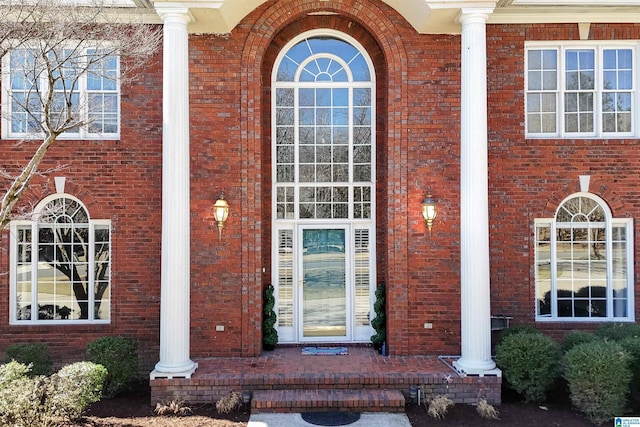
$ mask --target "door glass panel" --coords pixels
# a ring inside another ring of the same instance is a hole
[[[303,234],[303,295],[302,299],[303,307],[303,337],[346,337],[347,312],[346,307],[346,274],[345,229],[304,229]]]

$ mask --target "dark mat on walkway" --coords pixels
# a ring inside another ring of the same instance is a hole
[[[331,411],[329,412],[310,412],[302,413],[301,415],[304,421],[308,423],[320,426],[343,426],[348,425],[357,421],[360,419],[360,412],[345,412]]]

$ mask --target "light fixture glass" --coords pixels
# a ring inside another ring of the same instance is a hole
[[[429,192],[428,197],[423,200],[422,205],[422,214],[430,234],[432,228],[433,222],[436,217],[437,213],[437,203]]]
[[[229,213],[229,206],[227,202],[224,197],[224,192],[222,192],[219,197],[216,201],[213,207],[213,213],[216,224],[218,229],[219,237],[219,242],[221,239],[222,232]]]

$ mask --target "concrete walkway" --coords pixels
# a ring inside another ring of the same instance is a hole
[[[317,427],[317,425],[308,423],[303,420],[300,413],[291,413],[287,414],[277,413],[259,413],[250,415],[248,427]],[[403,413],[381,413],[367,412],[361,414],[360,420],[348,425],[350,427],[411,427],[408,417]]]

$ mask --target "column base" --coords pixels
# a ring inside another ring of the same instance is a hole
[[[185,365],[174,367],[176,366],[164,366],[160,364],[160,362],[156,365],[154,370],[150,374],[150,379],[152,380],[160,378],[168,379],[177,378],[185,378],[189,379],[192,375],[198,368],[198,364],[190,360]]]
[[[496,367],[494,360],[482,361],[469,361],[462,358],[453,362],[453,367],[460,373],[465,375],[480,376],[502,376],[502,371]]]

